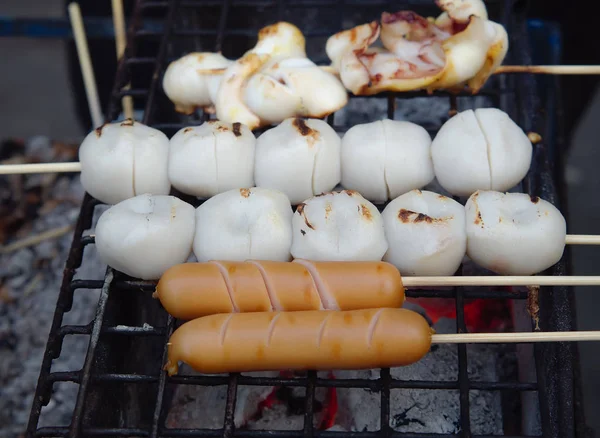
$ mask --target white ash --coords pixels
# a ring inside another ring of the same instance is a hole
[[[166,421],[166,427],[171,428],[219,428],[223,426],[227,393],[227,386],[211,386],[187,385],[183,384],[176,387]],[[270,406],[265,407],[261,412],[258,406],[272,396],[276,388],[271,386],[258,386],[238,385],[234,418],[236,428],[252,429],[295,430],[302,429],[304,420],[303,409],[297,410],[289,409],[291,405],[277,400]],[[305,394],[305,387],[288,387],[287,401],[294,399],[303,407],[303,398]],[[315,393],[315,405],[320,412],[326,400],[327,388],[316,388]],[[242,373],[246,376],[261,377],[279,377],[279,372],[257,372],[253,373]],[[180,375],[200,375],[184,364],[180,369]],[[317,425],[322,418],[317,411],[314,418]]]
[[[460,410],[458,390],[429,390],[405,388],[390,390],[390,426],[399,431],[423,433],[458,433],[460,429]],[[371,431],[380,429],[380,420],[381,394],[365,389],[339,389],[338,393],[339,409],[336,423],[346,430],[357,431]],[[456,381],[458,377],[458,354],[456,345],[434,345],[430,353],[413,365],[391,369],[392,378],[402,380]],[[502,420],[500,400],[500,394],[496,392],[471,391],[471,426],[473,434],[498,434],[502,432]],[[495,381],[499,380],[498,369],[502,367],[502,350],[496,346],[486,346],[468,354],[468,368],[470,377],[476,380]],[[378,370],[366,371],[337,371],[336,378],[378,378]],[[438,333],[455,333],[455,320],[440,319],[434,327]]]
[[[65,264],[73,235],[71,230],[66,235],[6,254],[0,255],[0,278],[9,297],[0,298],[0,436],[16,436],[23,432],[27,423],[62,279]],[[84,192],[77,177],[59,177],[54,183],[49,199],[62,200],[32,222],[31,236],[48,230],[75,224]],[[55,384],[49,405],[43,408],[39,426],[63,424],[69,424],[78,388],[76,384],[59,382]],[[66,336],[59,358],[53,361],[51,371],[76,371],[81,369],[87,348],[89,336]],[[89,290],[76,290],[72,310],[65,315],[64,324],[87,324],[92,320],[96,309],[99,291]],[[103,278],[105,267],[87,249],[86,259],[76,275],[82,278]],[[40,139],[35,139],[33,146],[46,144]]]

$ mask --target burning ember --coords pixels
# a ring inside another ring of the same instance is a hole
[[[512,301],[501,299],[473,299],[464,301],[464,319],[466,328],[470,332],[498,332],[510,330],[512,327]],[[432,324],[436,324],[442,318],[456,319],[456,307],[454,299],[438,298],[407,298],[407,302],[420,306],[425,312]],[[509,287],[506,289],[513,289]]]

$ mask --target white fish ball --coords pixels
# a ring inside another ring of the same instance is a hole
[[[348,130],[342,140],[341,159],[342,175],[341,182],[345,188],[358,191],[371,201],[380,202],[394,198],[411,190],[423,187],[434,179],[433,165],[430,152],[431,138],[426,130],[420,126],[406,121],[383,120],[365,124],[357,125]]]
[[[375,206],[358,193],[349,190],[338,192],[328,193],[310,198],[299,205],[293,217],[293,239],[291,252],[294,258],[322,261],[374,261],[381,260],[388,247],[381,215]]]
[[[521,193],[503,193],[492,191],[478,191],[471,196],[466,204],[467,254],[474,262],[487,269],[502,275],[529,275],[541,272],[559,261],[564,251],[566,235],[566,222],[559,210],[547,201]]]
[[[432,143],[431,150],[436,178],[442,187],[453,195],[468,196],[478,190],[507,190],[518,184],[526,175],[531,163],[532,153],[531,143],[521,128],[503,111],[493,108],[469,110],[457,114],[446,122],[441,128]]]
[[[396,266],[403,276],[438,276],[453,275],[459,267],[466,252],[467,239],[465,228],[465,209],[461,204],[448,197],[427,191],[413,190],[393,200],[387,205],[382,214],[386,236],[389,246],[383,260]]]
[[[167,269],[177,264],[184,263],[191,253],[195,227],[194,216],[194,207],[173,196],[143,194],[123,201],[111,207],[102,214],[98,221],[95,231],[95,242],[101,260],[109,266],[130,276],[146,280],[157,280]]]
[[[254,160],[256,139],[248,127],[239,123],[228,123],[212,120],[198,126],[183,128],[171,138],[168,168],[168,175],[173,186],[184,193],[205,198],[233,189],[254,186]]]
[[[255,186],[280,190],[287,195],[292,204],[297,204],[314,195],[332,190],[339,182],[341,177],[340,162],[340,153],[341,141],[337,133],[325,121],[314,119],[289,118],[276,127],[267,131],[258,138],[256,146],[255,167]]]
[[[231,190],[214,196],[198,207],[196,211],[196,233],[194,241],[194,253],[198,261],[220,260],[243,261],[248,259],[261,260],[289,261],[292,238],[292,230],[291,221],[293,212],[289,199],[280,191],[262,188],[246,188]]]
[[[131,120],[106,124],[89,133],[81,144],[79,151],[79,158],[81,165],[81,182],[86,191],[99,200],[108,204],[114,204],[140,194],[167,195],[170,191],[170,184],[167,171],[167,165],[169,153],[169,140],[165,134],[158,130]]]

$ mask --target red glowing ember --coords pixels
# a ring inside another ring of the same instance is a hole
[[[471,332],[486,332],[503,331],[511,328],[512,320],[512,300],[494,299],[475,299],[471,300],[465,300],[464,309],[464,319],[467,330]],[[434,325],[441,318],[456,319],[456,304],[454,299],[438,298],[407,298],[408,302],[417,304],[423,308]],[[512,291],[511,287],[506,288]]]
[[[334,426],[336,417],[338,410],[338,402],[336,388],[330,387],[332,388],[328,388],[326,401],[325,401],[322,412],[322,417],[320,423],[318,427],[319,430],[326,430]],[[333,379],[335,378],[333,373],[329,373],[328,378]]]

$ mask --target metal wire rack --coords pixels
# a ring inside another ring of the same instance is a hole
[[[497,391],[516,394],[526,391],[538,393],[543,437],[574,437],[581,421],[578,406],[577,356],[575,346],[567,343],[534,345],[537,380],[531,381],[471,381],[468,375],[466,345],[458,345],[458,379],[454,381],[399,380],[392,378],[389,369],[381,369],[379,379],[325,379],[312,372],[301,378],[259,378],[236,374],[217,376],[168,376],[161,370],[166,358],[166,343],[177,322],[165,312],[151,296],[155,284],[132,279],[108,268],[104,281],[74,279],[75,272],[82,264],[84,249],[95,242],[83,232],[90,228],[97,201],[86,194],[81,208],[42,365],[26,435],[32,437],[126,436],[131,437],[351,437],[429,437],[452,436],[471,437],[469,392],[474,390]],[[161,129],[169,136],[184,126],[201,123],[208,115],[183,119],[175,114],[161,89],[162,73],[171,59],[198,48],[221,51],[232,57],[239,56],[260,27],[281,19],[293,22],[295,17],[311,9],[324,24],[311,31],[303,29],[307,40],[323,38],[343,28],[345,14],[360,12],[363,22],[376,16],[384,10],[415,9],[425,15],[433,7],[429,1],[304,0],[295,2],[251,0],[195,1],[176,0],[162,1],[138,0],[129,34],[127,50],[118,70],[106,121],[114,120],[118,115],[121,96],[132,95],[138,108],[144,107],[143,123]],[[558,87],[552,87],[544,96],[536,97],[535,78],[528,76],[493,78],[481,94],[491,97],[494,106],[504,109],[525,130],[544,134],[552,132],[555,144],[537,144],[531,170],[523,184],[523,191],[543,198],[560,206],[555,179],[554,158],[550,152],[560,147],[560,109],[557,105]],[[239,385],[305,387],[304,429],[296,431],[268,431],[236,430],[233,420],[237,391]],[[403,388],[458,391],[460,403],[460,433],[456,435],[401,433],[390,427],[390,390]],[[322,432],[313,427],[315,392],[317,387],[366,388],[381,394],[381,430],[372,432]],[[464,304],[469,299],[535,300],[532,304],[539,307],[539,321],[541,330],[571,330],[574,326],[572,295],[567,287],[542,288],[538,297],[491,288],[407,291],[411,297],[451,298],[455,300],[458,330],[465,333]],[[206,386],[227,385],[227,399],[221,429],[167,429],[164,424],[168,404],[167,387],[171,383]],[[505,25],[511,38],[509,54],[513,63],[531,64],[523,1],[499,0],[487,3],[491,17]],[[71,423],[64,427],[38,427],[41,409],[51,400],[53,383],[74,382],[79,388]],[[51,372],[52,361],[60,355],[64,338],[75,335],[89,335],[89,345],[82,369],[63,372]],[[63,318],[72,307],[74,296],[90,289],[101,289],[95,319],[86,325],[63,325]],[[426,96],[424,91],[368,97],[387,100],[387,116],[393,119],[395,106],[405,99]],[[142,29],[143,21],[148,18],[165,20],[163,29]],[[567,271],[567,256],[550,271],[554,275],[564,275]],[[435,95],[449,97],[452,111],[457,109],[457,97],[441,92]],[[544,114],[543,108],[550,104],[559,109],[557,114]],[[327,121],[343,132],[347,127],[335,126],[335,116],[330,116]],[[243,20],[240,16],[261,16],[260,20]],[[232,18],[234,8],[243,9],[244,13]],[[130,82],[131,89],[122,90]],[[185,198],[196,205],[197,201]]]

